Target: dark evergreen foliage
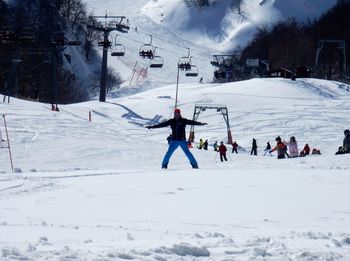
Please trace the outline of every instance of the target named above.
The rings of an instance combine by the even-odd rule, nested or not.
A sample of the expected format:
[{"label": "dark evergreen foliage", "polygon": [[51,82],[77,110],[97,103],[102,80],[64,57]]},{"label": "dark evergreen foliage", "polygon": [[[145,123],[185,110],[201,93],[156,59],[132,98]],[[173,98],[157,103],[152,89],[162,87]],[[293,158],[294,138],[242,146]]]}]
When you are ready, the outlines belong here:
[{"label": "dark evergreen foliage", "polygon": [[[72,58],[63,51],[71,38],[78,38],[90,35],[85,30],[88,19],[84,3],[80,0],[35,0],[17,1],[17,5],[9,7],[4,1],[0,0],[0,93],[20,98],[29,99],[50,103],[70,103],[88,100],[90,95],[94,90],[89,86],[84,86],[75,72],[66,68],[64,64],[70,63]],[[120,77],[114,72],[114,76],[109,77],[118,86],[121,82]],[[85,46],[73,47],[87,51]],[[88,58],[91,52],[90,48],[86,57]],[[95,39],[90,37],[91,41]]]},{"label": "dark evergreen foliage", "polygon": [[[315,62],[318,40],[344,40],[346,44],[346,61],[350,61],[350,49],[349,45],[350,41],[350,1],[344,1],[339,3],[316,21],[301,24],[292,19],[280,23],[274,26],[273,30],[262,29],[258,32],[253,40],[242,52],[242,62],[250,58],[256,58],[270,61],[273,68],[285,68],[294,72],[298,66],[307,66],[314,69],[314,76],[324,78],[341,79],[345,79],[342,65],[343,63],[343,54],[336,44],[327,44],[320,53],[319,57],[318,66],[315,66]],[[347,76],[349,73],[349,68],[347,68]]]}]

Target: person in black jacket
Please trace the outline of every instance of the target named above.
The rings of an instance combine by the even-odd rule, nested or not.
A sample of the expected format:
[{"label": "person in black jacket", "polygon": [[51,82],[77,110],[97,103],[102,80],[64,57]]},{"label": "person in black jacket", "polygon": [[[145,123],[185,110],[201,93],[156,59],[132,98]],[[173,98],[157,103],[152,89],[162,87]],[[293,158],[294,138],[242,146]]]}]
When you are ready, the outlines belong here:
[{"label": "person in black jacket", "polygon": [[345,129],[347,130],[344,130],[344,137],[345,135],[343,142],[343,149],[345,152],[346,153],[350,153],[350,133],[349,129]]},{"label": "person in black jacket", "polygon": [[174,118],[168,120],[159,124],[151,126],[146,126],[147,129],[160,128],[170,126],[172,130],[172,139],[168,148],[168,150],[165,155],[162,162],[162,168],[167,169],[169,161],[174,151],[180,146],[189,160],[193,168],[198,168],[198,164],[196,160],[190,151],[189,151],[186,139],[186,135],[185,131],[186,125],[205,125],[208,123],[203,123],[187,119],[181,117],[181,111],[177,107],[174,111]]},{"label": "person in black jacket", "polygon": [[257,143],[255,138],[253,138],[252,143],[252,147],[250,155],[255,155],[256,157],[257,153]]}]

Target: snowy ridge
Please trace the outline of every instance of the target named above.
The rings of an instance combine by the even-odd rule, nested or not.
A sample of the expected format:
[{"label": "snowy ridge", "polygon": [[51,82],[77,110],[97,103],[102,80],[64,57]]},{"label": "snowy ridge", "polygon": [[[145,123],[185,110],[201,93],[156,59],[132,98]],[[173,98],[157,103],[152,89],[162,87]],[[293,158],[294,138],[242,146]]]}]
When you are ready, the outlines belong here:
[{"label": "snowy ridge", "polygon": [[[182,0],[128,0],[127,4],[121,0],[110,0],[104,1],[86,0],[88,10],[97,15],[104,15],[107,9],[107,15],[123,15],[128,18],[131,29],[128,34],[119,34],[116,40],[125,46],[126,50],[125,56],[120,58],[110,57],[108,64],[121,74],[124,81],[123,86],[130,86],[132,94],[145,88],[149,89],[176,82],[176,71],[178,59],[183,56],[187,56],[187,49],[190,48],[193,63],[199,68],[199,76],[191,79],[182,76],[180,82],[198,82],[202,76],[204,82],[212,82],[214,69],[210,63],[213,54],[230,53],[240,47],[243,48],[253,37],[257,29],[269,27],[279,21],[294,16],[304,21],[308,19],[312,20],[319,16],[334,5],[336,1],[311,0],[289,1],[269,0],[265,1],[257,0],[243,2],[241,15],[230,8],[230,1],[218,1],[211,8],[203,9],[192,9],[186,8]],[[138,53],[141,45],[150,43],[149,34],[153,36],[152,45],[157,46],[156,53],[164,58],[164,67],[160,69],[148,69],[146,78],[140,76],[143,69],[149,66],[149,60],[139,58]],[[136,64],[136,73],[133,79],[132,70]],[[111,37],[115,39],[114,32]],[[114,97],[119,95],[114,93]]]}]

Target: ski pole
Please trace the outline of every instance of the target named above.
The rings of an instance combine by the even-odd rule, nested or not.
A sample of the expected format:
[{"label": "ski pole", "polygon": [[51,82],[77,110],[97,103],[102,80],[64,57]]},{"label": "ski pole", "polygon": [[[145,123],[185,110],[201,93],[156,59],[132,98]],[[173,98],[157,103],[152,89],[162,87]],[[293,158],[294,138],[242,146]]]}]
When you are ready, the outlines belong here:
[{"label": "ski pole", "polygon": [[219,153],[218,150],[215,157],[215,163],[217,163],[217,157]]},{"label": "ski pole", "polygon": [[12,171],[14,170],[13,165],[11,150],[10,146],[8,133],[6,121],[5,115],[3,114],[4,123],[6,135],[8,148],[9,150],[9,154],[11,166]]}]

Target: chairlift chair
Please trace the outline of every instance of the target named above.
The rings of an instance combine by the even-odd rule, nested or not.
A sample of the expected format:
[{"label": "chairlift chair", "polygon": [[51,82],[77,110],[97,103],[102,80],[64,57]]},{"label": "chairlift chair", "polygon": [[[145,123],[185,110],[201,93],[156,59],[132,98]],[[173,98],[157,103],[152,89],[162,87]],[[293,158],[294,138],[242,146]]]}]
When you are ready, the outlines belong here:
[{"label": "chairlift chair", "polygon": [[157,55],[156,54],[156,46],[153,51],[153,57],[150,61],[150,63],[149,67],[152,68],[162,68],[163,66],[163,58],[161,56]]},{"label": "chairlift chair", "polygon": [[99,38],[98,42],[98,46],[106,47],[110,47],[112,46],[112,42],[109,36],[107,41],[105,41],[103,36]]},{"label": "chairlift chair", "polygon": [[139,54],[142,58],[153,59],[154,55],[153,52],[153,46],[149,44],[145,44],[141,46],[139,50]]},{"label": "chairlift chair", "polygon": [[114,40],[114,44],[113,49],[111,55],[112,56],[119,57],[124,56],[125,52],[125,48],[124,45],[120,44],[119,42],[118,44],[116,38],[117,40],[118,35],[116,35]]},{"label": "chairlift chair", "polygon": [[124,56],[125,52],[125,47],[121,44],[115,44],[112,51],[111,56],[119,57]]},{"label": "chairlift chair", "polygon": [[191,69],[186,71],[185,76],[190,77],[197,77],[199,73],[198,67],[195,65],[190,65],[190,67]]},{"label": "chairlift chair", "polygon": [[75,46],[81,45],[81,41],[79,40],[68,40],[66,44],[68,45]]},{"label": "chairlift chair", "polygon": [[152,35],[150,35],[150,37],[151,39],[149,44],[144,44],[140,47],[139,52],[139,56],[143,57],[141,58],[153,59],[154,55],[154,47],[152,45]]},{"label": "chairlift chair", "polygon": [[217,79],[225,79],[226,77],[226,73],[224,71],[220,70],[216,70],[215,72],[214,70],[214,77]]},{"label": "chairlift chair", "polygon": [[187,47],[188,51],[188,55],[180,58],[178,61],[178,68],[184,71],[190,71],[191,69],[191,62],[190,49],[188,48]]},{"label": "chairlift chair", "polygon": [[153,56],[154,57],[150,60],[150,64],[149,67],[152,68],[162,68],[163,66],[163,58],[160,56]]},{"label": "chairlift chair", "polygon": [[65,45],[65,40],[66,40],[63,33],[62,34],[58,34],[54,35],[51,39],[51,42],[56,45],[61,46]]},{"label": "chairlift chair", "polygon": [[191,70],[191,62],[190,58],[186,57],[181,57],[178,62],[178,68],[184,71],[187,71]]}]

